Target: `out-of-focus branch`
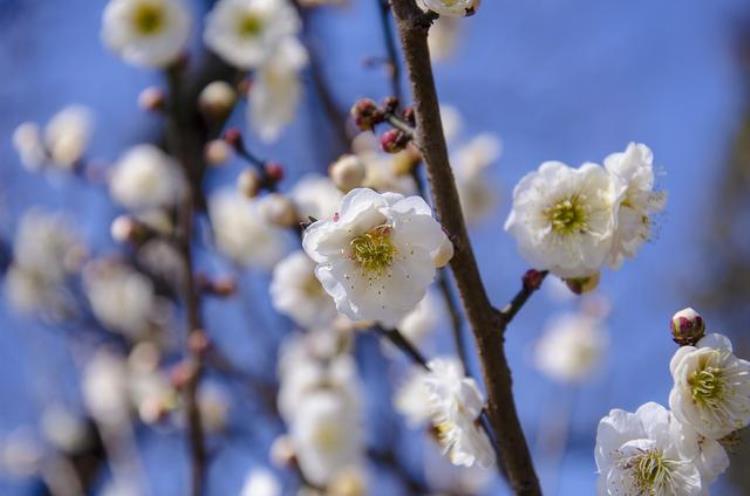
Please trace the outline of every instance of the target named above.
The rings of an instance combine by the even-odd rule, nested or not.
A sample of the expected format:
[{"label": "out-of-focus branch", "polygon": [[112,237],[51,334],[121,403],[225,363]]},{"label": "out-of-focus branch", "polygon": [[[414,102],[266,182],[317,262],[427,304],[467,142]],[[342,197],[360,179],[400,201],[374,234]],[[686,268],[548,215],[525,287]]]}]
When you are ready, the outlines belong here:
[{"label": "out-of-focus branch", "polygon": [[187,416],[187,437],[190,454],[191,474],[190,495],[199,496],[204,495],[205,475],[208,460],[201,416],[197,395],[203,368],[202,352],[190,344],[203,334],[200,310],[200,303],[192,257],[193,225],[197,199],[203,197],[200,193],[203,168],[200,151],[203,146],[193,141],[197,133],[190,117],[194,105],[184,105],[182,100],[184,88],[182,82],[183,71],[178,67],[172,67],[168,73],[170,91],[169,98],[167,140],[169,150],[180,163],[185,171],[187,190],[179,207],[179,229],[177,242],[184,262],[185,274],[182,298],[186,311],[187,334],[186,339],[186,358],[190,372],[184,391],[185,408]]},{"label": "out-of-focus branch", "polygon": [[403,94],[401,80],[401,67],[399,63],[398,53],[390,15],[390,6],[387,0],[376,0],[380,17],[382,31],[387,53],[387,69],[391,86],[391,94],[402,102]]},{"label": "out-of-focus branch", "polygon": [[413,94],[417,126],[416,142],[424,158],[431,183],[435,207],[442,223],[454,244],[455,253],[451,265],[468,319],[472,326],[478,347],[484,380],[488,395],[488,414],[499,445],[503,463],[513,490],[518,495],[540,495],[541,491],[528,446],[514,404],[511,375],[504,349],[504,331],[509,320],[493,307],[487,295],[468,236],[452,171],[449,162],[427,42],[427,33],[436,15],[422,12],[412,0],[391,0],[396,19]]}]

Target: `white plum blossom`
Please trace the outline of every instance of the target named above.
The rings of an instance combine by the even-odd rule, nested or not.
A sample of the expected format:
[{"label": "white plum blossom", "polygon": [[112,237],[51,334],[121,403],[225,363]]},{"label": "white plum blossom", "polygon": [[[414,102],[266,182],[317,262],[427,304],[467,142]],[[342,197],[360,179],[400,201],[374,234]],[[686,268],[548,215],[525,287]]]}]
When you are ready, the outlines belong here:
[{"label": "white plum blossom", "polygon": [[485,174],[487,168],[500,157],[502,146],[498,138],[493,135],[485,133],[477,136],[457,149],[452,156],[451,162],[455,172],[456,182],[463,213],[468,222],[476,222],[485,217],[492,209],[497,202],[497,192]]},{"label": "white plum blossom", "polygon": [[124,359],[120,356],[103,349],[96,352],[83,369],[82,392],[85,406],[95,420],[99,423],[109,427],[121,428],[129,421],[129,413],[128,370]]},{"label": "white plum blossom", "polygon": [[149,330],[152,319],[155,315],[156,303],[155,290],[152,283],[148,277],[123,264],[107,260],[99,260],[88,263],[85,268],[83,276],[85,291],[94,314],[99,321],[110,330],[132,338],[136,338]]},{"label": "white plum blossom", "polygon": [[478,0],[417,0],[417,4],[424,12],[433,11],[443,16],[464,16],[473,15],[481,2]]},{"label": "white plum blossom", "polygon": [[732,344],[728,338],[720,334],[709,334],[693,346],[681,346],[670,361],[670,369],[674,382],[669,401],[671,408],[678,419],[691,427],[698,433],[709,439],[719,439],[750,424],[750,362],[737,358],[733,353]]},{"label": "white plum blossom", "polygon": [[430,419],[432,411],[430,404],[430,400],[429,391],[426,386],[425,381],[428,372],[419,366],[414,366],[407,375],[406,379],[398,388],[395,392],[393,398],[393,405],[396,411],[405,417],[407,424],[411,427],[418,427]]},{"label": "white plum blossom", "polygon": [[164,67],[176,61],[184,49],[190,35],[191,19],[190,13],[184,0],[110,0],[104,11],[101,36],[106,45],[126,62],[136,66],[151,67]]},{"label": "white plum blossom", "polygon": [[536,346],[534,360],[536,367],[551,379],[567,383],[576,383],[589,379],[594,369],[600,364],[608,346],[608,337],[600,319],[583,313],[571,313],[557,316],[549,323],[543,335]]},{"label": "white plum blossom", "polygon": [[427,338],[434,331],[438,325],[440,316],[439,311],[439,306],[436,297],[432,292],[428,291],[423,298],[412,311],[407,314],[404,318],[400,320],[396,327],[407,340],[416,345],[423,343]]},{"label": "white plum blossom", "polygon": [[310,217],[317,219],[331,219],[339,207],[344,195],[334,184],[330,178],[317,174],[312,174],[307,174],[298,181],[290,193],[290,196],[295,206],[301,220],[306,221]]},{"label": "white plum blossom", "polygon": [[298,413],[290,427],[292,440],[301,470],[312,483],[325,485],[343,471],[361,465],[363,434],[360,420],[344,397],[331,391],[319,390],[306,395],[297,406]]},{"label": "white plum blossom", "polygon": [[454,465],[470,467],[476,464],[485,468],[490,467],[495,461],[494,453],[489,439],[484,431],[480,428],[479,419],[484,407],[484,399],[474,380],[465,376],[462,367],[458,361],[454,359],[437,358],[428,363],[429,370],[424,377],[424,384],[427,390],[431,418],[444,451]]},{"label": "white plum blossom", "polygon": [[207,17],[203,38],[206,45],[224,60],[240,69],[253,69],[258,67],[273,55],[281,42],[287,38],[297,34],[301,27],[301,22],[296,12],[288,0],[219,0]]},{"label": "white plum blossom", "polygon": [[600,421],[597,432],[595,455],[599,476],[597,487],[597,496],[642,495],[667,496],[704,496],[708,494],[708,485],[727,465],[726,453],[716,444],[700,446],[701,441],[690,430],[686,430],[668,410],[655,403],[645,403],[634,414],[616,408]]},{"label": "white plum blossom", "polygon": [[273,305],[280,312],[291,317],[298,325],[304,328],[314,328],[330,324],[337,315],[335,304],[332,299],[325,291],[315,275],[315,263],[301,250],[289,255],[275,266],[270,287],[270,292]]},{"label": "white plum blossom", "polygon": [[110,192],[113,198],[121,205],[132,210],[140,210],[175,206],[185,191],[185,179],[177,162],[156,146],[148,144],[141,144],[130,148],[119,160],[115,166],[110,179]]},{"label": "white plum blossom", "polygon": [[71,105],[64,108],[52,117],[43,130],[37,124],[30,122],[23,123],[16,128],[13,135],[13,144],[21,159],[22,164],[29,170],[38,170],[47,163],[64,170],[70,170],[81,160],[89,145],[93,129],[93,113],[89,108],[82,105]]},{"label": "white plum blossom", "polygon": [[277,477],[269,470],[265,468],[257,468],[250,471],[246,478],[240,494],[240,496],[282,496],[282,487]]},{"label": "white plum blossom", "polygon": [[257,267],[270,270],[286,253],[286,239],[282,229],[270,223],[260,211],[258,200],[245,198],[233,192],[220,192],[213,195],[209,202],[209,212],[217,246],[220,251],[235,262],[246,267]]},{"label": "white plum blossom", "polygon": [[619,195],[615,182],[605,169],[593,163],[587,163],[576,169],[559,162],[544,162],[538,170],[526,175],[515,188],[513,194],[513,208],[504,227],[515,237],[521,254],[537,269],[546,269],[563,278],[584,278],[594,276],[606,260],[612,245],[612,238],[616,223],[616,206]]},{"label": "white plum blossom", "polygon": [[317,264],[316,275],[327,292],[333,297],[338,311],[356,321],[374,320],[391,327],[409,313],[424,296],[426,289],[436,276],[435,257],[449,241],[438,222],[433,218],[431,208],[419,197],[406,197],[392,193],[380,194],[365,188],[351,190],[343,199],[339,212],[331,220],[319,220],[305,230],[302,247]]},{"label": "white plum blossom", "polygon": [[248,98],[248,117],[250,126],[264,142],[276,141],[284,127],[291,123],[295,116],[303,88],[300,79],[300,71],[308,64],[308,57],[306,49],[296,38],[290,36],[282,40],[272,56],[259,67],[254,75],[253,83]]},{"label": "white plum blossom", "polygon": [[609,265],[616,268],[620,266],[625,258],[632,258],[643,244],[650,239],[652,227],[651,216],[663,210],[666,203],[666,192],[654,192],[653,154],[645,144],[630,143],[624,152],[612,154],[605,159],[604,166],[621,184],[625,188],[620,201],[618,212],[617,227],[614,233],[613,243],[608,260]]}]

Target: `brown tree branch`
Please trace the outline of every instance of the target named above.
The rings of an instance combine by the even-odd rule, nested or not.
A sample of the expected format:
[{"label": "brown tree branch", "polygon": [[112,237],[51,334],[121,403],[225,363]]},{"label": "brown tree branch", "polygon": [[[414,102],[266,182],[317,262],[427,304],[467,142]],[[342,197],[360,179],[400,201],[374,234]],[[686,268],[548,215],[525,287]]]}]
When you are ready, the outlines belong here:
[{"label": "brown tree branch", "polygon": [[454,243],[455,253],[450,265],[453,271],[467,317],[473,330],[479,352],[483,376],[488,396],[488,414],[500,448],[503,463],[513,490],[517,495],[540,495],[541,491],[526,440],[514,404],[511,375],[504,349],[504,331],[508,321],[492,305],[487,295],[469,239],[460,205],[454,178],[449,162],[427,42],[427,34],[435,14],[424,14],[412,0],[391,0],[396,19],[414,99],[417,126],[416,142],[424,158],[432,188],[434,204],[443,226]]}]

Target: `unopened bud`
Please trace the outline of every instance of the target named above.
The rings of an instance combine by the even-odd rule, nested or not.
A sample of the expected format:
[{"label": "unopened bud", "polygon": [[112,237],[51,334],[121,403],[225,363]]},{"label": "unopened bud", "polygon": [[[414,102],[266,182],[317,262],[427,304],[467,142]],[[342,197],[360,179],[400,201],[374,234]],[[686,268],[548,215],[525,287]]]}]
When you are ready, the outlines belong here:
[{"label": "unopened bud", "polygon": [[207,143],[204,149],[204,158],[207,164],[214,166],[220,166],[227,162],[233,153],[233,149],[225,140],[215,139]]},{"label": "unopened bud", "polygon": [[347,192],[362,185],[365,178],[366,172],[365,165],[360,158],[355,155],[344,155],[331,165],[329,170],[329,174],[334,184],[343,192]]},{"label": "unopened bud", "polygon": [[215,81],[208,84],[201,92],[198,98],[199,107],[204,115],[212,119],[221,119],[226,118],[233,108],[237,98],[236,92],[230,84],[224,81]]},{"label": "unopened bud", "polygon": [[593,291],[598,287],[600,279],[600,273],[598,272],[593,275],[586,277],[563,279],[569,289],[575,294],[580,295]]},{"label": "unopened bud", "polygon": [[176,389],[180,389],[187,385],[192,379],[195,373],[195,368],[190,361],[182,361],[175,365],[170,372],[170,382]]},{"label": "unopened bud", "polygon": [[372,100],[363,98],[357,101],[351,109],[351,114],[357,127],[364,131],[372,130],[376,124],[383,122],[385,115],[378,107],[376,103]]},{"label": "unopened bud", "polygon": [[285,173],[284,168],[280,163],[274,162],[268,162],[264,165],[264,169],[267,177],[271,182],[276,183],[280,182],[284,177]]},{"label": "unopened bud", "polygon": [[210,342],[206,333],[203,330],[199,329],[190,333],[188,340],[188,347],[191,352],[199,355],[204,354],[206,350],[210,347]]},{"label": "unopened bud", "polygon": [[416,126],[416,116],[414,108],[412,106],[408,106],[410,107],[405,108],[402,115],[404,120],[413,127]]},{"label": "unopened bud", "polygon": [[705,323],[701,315],[692,308],[688,307],[674,314],[671,321],[671,330],[674,341],[681,346],[689,346],[694,345],[705,336]]},{"label": "unopened bud", "polygon": [[291,227],[296,225],[298,220],[296,209],[292,201],[281,193],[272,193],[262,199],[259,206],[261,213],[268,222],[283,227]]},{"label": "unopened bud", "polygon": [[138,97],[138,104],[141,109],[148,111],[159,111],[164,109],[166,104],[166,96],[164,91],[157,87],[148,87],[141,91]]},{"label": "unopened bud", "polygon": [[398,129],[391,129],[381,134],[380,142],[382,150],[387,153],[396,153],[402,151],[410,141],[410,137],[405,133]]},{"label": "unopened bud", "polygon": [[242,132],[237,128],[229,128],[224,132],[223,136],[223,140],[231,146],[236,150],[237,150],[243,147]]},{"label": "unopened bud", "polygon": [[394,113],[398,110],[399,104],[399,100],[393,96],[388,96],[383,101],[382,108],[384,112],[389,113]]},{"label": "unopened bud", "polygon": [[240,193],[248,198],[253,198],[257,196],[261,188],[261,184],[262,182],[259,173],[253,168],[245,168],[239,175],[237,179],[237,186]]},{"label": "unopened bud", "polygon": [[198,274],[197,281],[199,287],[202,292],[219,297],[227,297],[233,295],[237,289],[237,284],[234,278],[229,277],[225,277],[213,279],[203,274]]},{"label": "unopened bud", "polygon": [[535,291],[539,289],[547,273],[543,271],[541,271],[534,269],[530,269],[523,275],[522,280],[523,288],[527,291]]},{"label": "unopened bud", "polygon": [[454,247],[452,242],[446,237],[442,243],[433,257],[433,261],[436,268],[441,268],[445,266],[449,263],[452,258],[454,254]]},{"label": "unopened bud", "polygon": [[296,458],[293,444],[289,436],[285,435],[281,435],[274,440],[270,448],[270,460],[276,467],[284,469],[293,466],[296,462]]},{"label": "unopened bud", "polygon": [[129,216],[125,215],[121,215],[114,219],[110,227],[110,232],[113,239],[118,242],[123,243],[128,242],[132,240],[137,229],[137,224],[135,220]]}]

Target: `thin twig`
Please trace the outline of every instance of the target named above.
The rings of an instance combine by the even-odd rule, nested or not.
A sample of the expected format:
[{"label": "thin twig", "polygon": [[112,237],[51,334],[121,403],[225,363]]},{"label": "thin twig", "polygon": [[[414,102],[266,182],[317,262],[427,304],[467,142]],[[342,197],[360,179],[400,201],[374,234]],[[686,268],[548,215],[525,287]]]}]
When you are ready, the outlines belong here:
[{"label": "thin twig", "polygon": [[387,55],[386,65],[388,70],[392,96],[396,97],[402,104],[404,95],[402,90],[401,75],[401,67],[399,61],[397,48],[392,23],[390,12],[390,6],[388,0],[376,0],[380,17],[382,33],[385,44]]},{"label": "thin twig", "polygon": [[393,0],[392,6],[397,23],[414,99],[414,105],[417,125],[416,142],[425,160],[432,187],[434,205],[442,223],[454,244],[454,255],[451,264],[466,314],[475,335],[488,397],[488,414],[500,448],[501,460],[505,467],[512,490],[518,495],[540,496],[541,491],[528,446],[517,413],[513,396],[511,375],[504,349],[504,332],[508,322],[491,304],[482,281],[468,235],[453,174],[449,161],[427,41],[428,30],[435,16],[422,12],[412,0]]},{"label": "thin twig", "polygon": [[503,321],[506,326],[513,319],[535,291],[539,288],[548,274],[548,271],[538,271],[534,269],[530,269],[522,278],[522,287],[514,297],[509,304],[500,311],[500,315]]},{"label": "thin twig", "polygon": [[380,325],[375,325],[374,329],[377,333],[387,339],[417,364],[429,371],[428,361],[420,351],[396,328],[386,328]]}]

